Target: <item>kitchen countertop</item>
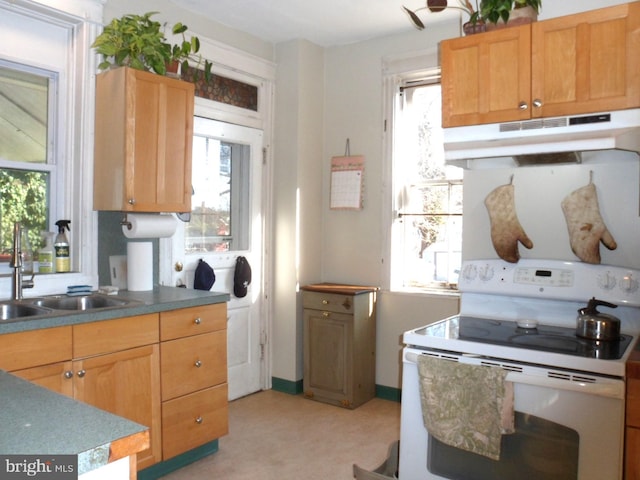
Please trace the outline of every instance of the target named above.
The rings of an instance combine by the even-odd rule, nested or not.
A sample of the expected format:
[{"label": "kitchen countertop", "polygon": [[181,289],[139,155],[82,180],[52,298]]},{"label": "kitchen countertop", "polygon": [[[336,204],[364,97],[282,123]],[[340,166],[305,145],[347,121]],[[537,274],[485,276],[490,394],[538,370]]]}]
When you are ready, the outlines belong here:
[{"label": "kitchen countertop", "polygon": [[78,475],[82,474],[104,466],[113,461],[129,456],[149,447],[149,435],[147,427],[125,419],[38,386],[0,370],[0,454],[31,455],[78,455]]},{"label": "kitchen countertop", "polygon": [[59,311],[48,314],[9,320],[0,321],[0,334],[10,333],[99,321],[145,314],[217,303],[227,302],[231,296],[227,293],[215,292],[173,287],[157,286],[151,291],[132,291],[124,290],[115,295],[109,295],[109,297],[133,300],[137,304],[121,307],[113,307],[83,311]]}]

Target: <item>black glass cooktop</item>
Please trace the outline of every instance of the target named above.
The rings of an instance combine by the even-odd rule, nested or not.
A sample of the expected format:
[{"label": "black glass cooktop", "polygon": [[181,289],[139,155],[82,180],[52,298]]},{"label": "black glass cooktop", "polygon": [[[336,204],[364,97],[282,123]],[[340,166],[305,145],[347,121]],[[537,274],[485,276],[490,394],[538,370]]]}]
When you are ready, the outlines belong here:
[{"label": "black glass cooktop", "polygon": [[[460,340],[477,342],[564,354],[592,358],[612,360],[621,358],[632,340],[630,335],[620,335],[619,340],[603,341],[598,341],[586,339],[576,336],[575,328],[541,325],[536,328],[522,328],[512,321],[493,320],[468,316],[456,316],[449,320],[457,323],[457,328],[448,329],[451,335]],[[429,335],[429,327],[426,327],[424,334]]]}]

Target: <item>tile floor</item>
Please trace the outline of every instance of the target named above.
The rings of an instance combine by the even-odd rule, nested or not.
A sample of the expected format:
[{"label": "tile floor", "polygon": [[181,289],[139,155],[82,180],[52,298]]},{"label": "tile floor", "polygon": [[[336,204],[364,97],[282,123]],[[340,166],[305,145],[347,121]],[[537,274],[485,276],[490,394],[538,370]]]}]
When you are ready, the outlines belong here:
[{"label": "tile floor", "polygon": [[400,403],[376,398],[353,410],[346,409],[307,399],[300,395],[292,395],[271,390],[257,393],[231,402],[229,408],[230,433],[219,440],[219,452],[165,476],[161,480],[188,480],[205,479],[240,480],[348,480],[353,478],[353,463],[369,470],[374,469],[385,460],[390,443],[399,438],[400,412]]}]

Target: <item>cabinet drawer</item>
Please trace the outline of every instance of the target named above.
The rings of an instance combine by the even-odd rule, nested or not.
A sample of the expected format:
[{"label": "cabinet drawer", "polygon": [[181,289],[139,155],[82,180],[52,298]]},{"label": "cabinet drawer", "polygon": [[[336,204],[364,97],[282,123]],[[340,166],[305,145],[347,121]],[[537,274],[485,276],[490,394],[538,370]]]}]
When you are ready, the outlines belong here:
[{"label": "cabinet drawer", "polygon": [[112,320],[82,324],[73,326],[73,358],[81,358],[94,355],[109,353],[159,342],[158,314],[149,314]]},{"label": "cabinet drawer", "polygon": [[72,359],[72,326],[61,327],[23,332],[12,333],[0,335],[0,369],[10,371],[59,362]]},{"label": "cabinet drawer", "polygon": [[173,340],[161,343],[161,371],[162,399],[167,400],[172,398],[226,382],[227,376],[226,330],[222,330],[205,334]]},{"label": "cabinet drawer", "polygon": [[354,304],[354,299],[352,295],[348,295],[332,293],[316,292],[309,292],[305,291],[303,294],[303,308],[327,311],[341,313],[353,313]]},{"label": "cabinet drawer", "polygon": [[227,312],[226,303],[220,303],[218,304],[201,306],[163,312],[160,315],[160,335],[162,341],[167,340],[225,329],[227,321]]},{"label": "cabinet drawer", "polygon": [[627,381],[626,410],[626,424],[629,426],[640,427],[640,379],[634,378],[628,378]]},{"label": "cabinet drawer", "polygon": [[228,390],[227,383],[163,403],[162,410],[162,420],[163,458],[167,459],[216,439],[228,433]]}]

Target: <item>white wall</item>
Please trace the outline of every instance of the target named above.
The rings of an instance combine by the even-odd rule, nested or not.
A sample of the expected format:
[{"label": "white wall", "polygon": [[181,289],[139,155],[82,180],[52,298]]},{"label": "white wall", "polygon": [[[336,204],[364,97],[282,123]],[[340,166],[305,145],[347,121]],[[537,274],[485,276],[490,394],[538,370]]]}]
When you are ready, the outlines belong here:
[{"label": "white wall", "polygon": [[185,10],[177,6],[169,0],[106,0],[104,11],[104,22],[108,23],[114,18],[118,18],[126,14],[143,14],[147,12],[159,12],[151,18],[162,23],[167,23],[167,36],[170,35],[171,28],[175,23],[180,22],[188,26],[188,33],[200,37],[205,37],[212,40],[220,42],[248,53],[267,60],[273,60],[274,48],[272,44],[261,40],[249,34],[235,30],[217,22],[213,19],[205,17],[201,14]]},{"label": "white wall", "polygon": [[298,286],[318,281],[320,277],[322,231],[321,227],[322,215],[320,199],[322,195],[322,150],[323,126],[324,54],[321,48],[305,41],[294,41],[277,45],[277,75],[275,108],[273,205],[274,233],[272,308],[272,376],[289,381],[296,381],[302,379],[302,325],[298,291]]}]

